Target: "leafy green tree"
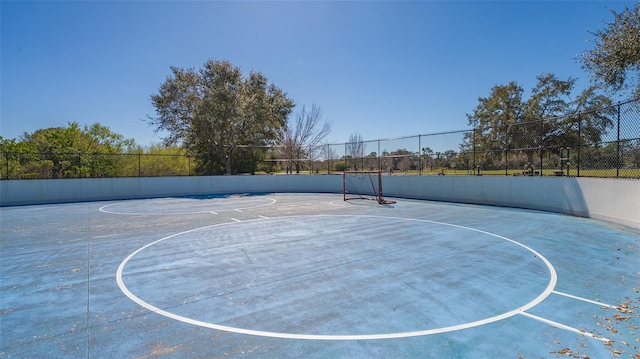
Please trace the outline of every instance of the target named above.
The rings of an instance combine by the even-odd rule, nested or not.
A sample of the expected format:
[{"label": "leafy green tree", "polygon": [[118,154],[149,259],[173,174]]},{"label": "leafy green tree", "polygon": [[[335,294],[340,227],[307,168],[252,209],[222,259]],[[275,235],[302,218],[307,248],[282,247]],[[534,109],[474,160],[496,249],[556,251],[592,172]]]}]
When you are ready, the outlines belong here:
[{"label": "leafy green tree", "polygon": [[511,82],[506,85],[497,85],[492,88],[489,97],[480,97],[477,105],[472,114],[467,114],[468,122],[474,131],[465,135],[466,141],[472,142],[472,147],[477,154],[477,163],[486,167],[500,159],[503,152],[513,148],[514,144],[510,139],[512,127],[518,123],[525,121],[525,104],[522,87],[515,82]]},{"label": "leafy green tree", "polygon": [[171,67],[172,75],[167,77],[157,93],[151,96],[151,100],[156,110],[157,117],[149,117],[149,123],[155,127],[157,131],[164,131],[168,134],[163,140],[165,145],[181,145],[189,151],[207,155],[200,158],[197,170],[202,173],[216,174],[221,173],[232,174],[234,170],[232,164],[238,166],[238,151],[241,146],[269,146],[275,143],[295,103],[279,88],[268,83],[267,79],[261,72],[252,72],[244,78],[239,68],[226,61],[218,61],[208,60],[200,70]]},{"label": "leafy green tree", "polygon": [[190,175],[195,166],[193,157],[182,148],[178,147],[168,147],[161,144],[153,144],[145,147],[141,146],[133,146],[126,150],[124,154],[115,156],[117,160],[118,171],[115,176],[130,177],[171,176],[185,176]]},{"label": "leafy green tree", "polygon": [[[472,144],[467,140],[464,140],[460,143],[457,158],[457,169],[460,169],[470,171],[474,170],[474,155],[472,147],[471,149]],[[465,132],[462,138],[466,138],[469,132]]]},{"label": "leafy green tree", "polygon": [[163,146],[159,144],[155,144],[148,147],[140,159],[140,176],[182,176],[189,175],[190,169],[190,158],[183,148]]},{"label": "leafy green tree", "polygon": [[626,162],[623,164],[631,168],[637,169],[640,168],[640,140],[633,140],[628,142],[628,149],[625,153]]},{"label": "leafy green tree", "polygon": [[609,98],[596,92],[596,87],[589,87],[573,99],[572,94],[576,80],[572,78],[565,80],[558,79],[554,74],[544,74],[537,77],[536,85],[531,91],[531,95],[526,101],[523,97],[523,89],[514,81],[506,85],[497,85],[493,87],[489,96],[485,98],[479,98],[479,102],[473,113],[467,115],[470,124],[475,130],[465,134],[465,145],[460,148],[465,151],[478,153],[476,160],[485,167],[497,167],[506,160],[508,153],[512,152],[525,154],[529,163],[535,164],[535,154],[540,154],[541,149],[552,149],[557,152],[560,147],[578,144],[582,145],[597,143],[612,123],[609,117],[614,109]]},{"label": "leafy green tree", "polygon": [[425,168],[428,166],[429,167],[429,171],[433,171],[434,161],[434,151],[429,147],[423,147],[422,150],[421,159],[422,163]]},{"label": "leafy green tree", "polygon": [[452,150],[446,150],[443,154],[444,163],[443,164],[444,166],[449,168],[454,167],[453,164],[455,161],[458,155],[456,151]]},{"label": "leafy green tree", "polygon": [[67,127],[57,127],[36,130],[32,133],[24,133],[20,141],[10,140],[2,140],[2,146],[11,167],[9,171],[19,178],[58,178],[112,176],[118,171],[117,160],[117,154],[121,154],[124,149],[135,145],[133,140],[125,138],[121,135],[111,132],[109,128],[96,123],[82,127],[76,122],[70,122]]},{"label": "leafy green tree", "polygon": [[624,10],[619,13],[613,10],[609,10],[614,18],[612,22],[606,22],[606,28],[596,30],[593,34],[593,48],[584,52],[579,58],[586,70],[591,73],[593,81],[598,84],[602,84],[614,91],[624,90],[628,89],[634,92],[636,96],[640,96],[640,1],[631,8],[625,6]]},{"label": "leafy green tree", "polygon": [[81,140],[78,145],[80,153],[85,154],[81,157],[82,176],[97,177],[108,177],[121,176],[120,169],[120,163],[123,159],[122,154],[129,149],[137,147],[133,139],[127,139],[123,135],[112,132],[109,128],[98,123],[95,123],[84,127],[82,131]]},{"label": "leafy green tree", "polygon": [[35,149],[31,144],[10,139],[5,139],[0,136],[0,152],[2,167],[0,170],[1,177],[2,179],[25,178],[30,178],[37,177],[30,167],[31,164],[38,160],[35,153]]},{"label": "leafy green tree", "polygon": [[[597,86],[591,86],[583,91],[572,103],[572,107],[569,116],[565,117],[559,124],[559,133],[556,142],[559,146],[569,146],[586,153],[581,156],[574,152],[572,163],[579,168],[583,166],[584,159],[590,157],[589,153],[599,153],[603,135],[614,125],[613,119],[616,113],[616,108],[609,97],[597,93]],[[586,161],[593,163],[592,159]]]},{"label": "leafy green tree", "polygon": [[350,169],[350,166],[346,158],[343,159],[338,161],[336,161],[334,166],[336,171],[341,172],[346,171]]},{"label": "leafy green tree", "polygon": [[377,154],[377,152],[373,151],[366,155],[363,162],[364,168],[362,169],[368,169],[366,170],[372,171],[379,170],[379,160]]},{"label": "leafy green tree", "polygon": [[525,115],[521,123],[514,127],[512,142],[516,143],[515,148],[521,148],[527,157],[528,163],[535,163],[534,157],[539,152],[539,148],[545,147],[560,146],[564,140],[564,132],[559,124],[561,118],[570,112],[572,104],[571,93],[575,85],[576,80],[572,78],[565,80],[558,79],[555,74],[550,73],[537,76],[536,86],[532,89],[530,98],[525,103]]},{"label": "leafy green tree", "polygon": [[414,162],[417,162],[417,158],[414,153],[406,149],[398,149],[393,151],[386,154],[386,156],[390,162],[391,169],[393,170],[408,171],[412,166],[416,166]]},{"label": "leafy green tree", "polygon": [[[70,122],[67,127],[59,127],[36,130],[32,133],[25,133],[22,138],[22,142],[27,143],[35,153],[38,153],[41,167],[38,177],[62,178],[75,177],[92,177],[113,176],[118,171],[115,154],[120,154],[128,147],[134,146],[134,141],[123,136],[112,132],[106,127],[96,123],[82,127],[76,122]],[[44,172],[48,172],[48,177]]]}]

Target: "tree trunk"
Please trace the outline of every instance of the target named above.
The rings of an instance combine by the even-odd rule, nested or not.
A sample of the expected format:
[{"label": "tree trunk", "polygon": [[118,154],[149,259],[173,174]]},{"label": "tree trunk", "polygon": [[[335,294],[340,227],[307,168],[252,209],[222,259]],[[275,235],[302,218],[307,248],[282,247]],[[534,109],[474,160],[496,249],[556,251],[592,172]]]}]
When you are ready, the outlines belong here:
[{"label": "tree trunk", "polygon": [[232,172],[231,167],[231,157],[227,155],[225,159],[225,174],[227,175],[231,175]]},{"label": "tree trunk", "polygon": [[534,164],[534,158],[535,152],[531,151],[527,151],[526,153],[528,160],[529,163]]}]

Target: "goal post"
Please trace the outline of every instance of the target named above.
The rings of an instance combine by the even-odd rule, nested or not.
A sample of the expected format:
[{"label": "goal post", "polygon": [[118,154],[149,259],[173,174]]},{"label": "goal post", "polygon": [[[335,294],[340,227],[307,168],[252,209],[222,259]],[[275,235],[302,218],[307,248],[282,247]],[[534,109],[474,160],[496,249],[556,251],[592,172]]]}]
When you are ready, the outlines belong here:
[{"label": "goal post", "polygon": [[345,171],[343,174],[343,197],[344,201],[355,200],[373,200],[380,204],[392,204],[397,202],[384,199],[382,188],[382,171]]}]

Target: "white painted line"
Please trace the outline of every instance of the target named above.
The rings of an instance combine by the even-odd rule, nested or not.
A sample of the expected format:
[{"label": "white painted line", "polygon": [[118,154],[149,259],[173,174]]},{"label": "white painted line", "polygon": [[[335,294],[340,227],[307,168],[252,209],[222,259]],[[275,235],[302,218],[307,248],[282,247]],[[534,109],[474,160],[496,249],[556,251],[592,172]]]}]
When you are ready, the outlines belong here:
[{"label": "white painted line", "polygon": [[216,215],[219,213],[211,211],[210,213]]},{"label": "white painted line", "polygon": [[233,209],[236,211],[242,213],[243,211],[239,209]]},{"label": "white painted line", "polygon": [[257,216],[264,219],[268,219],[270,218],[265,216],[259,215]]},{"label": "white painted line", "polygon": [[570,298],[594,304],[601,306],[610,308],[615,309],[620,309],[619,307],[612,305],[591,300],[585,298],[579,297],[565,293],[559,292],[554,290],[552,293]]},{"label": "white painted line", "polygon": [[[217,214],[217,213],[210,211],[203,210],[203,211],[172,212],[152,212],[154,211],[146,212],[121,212],[108,209],[110,207],[122,205],[128,202],[117,202],[100,207],[99,210],[100,212],[119,215],[182,215],[204,213],[210,213]],[[266,198],[271,202],[247,207],[242,207],[243,210],[257,208],[267,206],[276,203],[276,199],[272,198]],[[243,212],[239,209],[223,209],[219,211],[230,211],[234,210],[236,211]],[[138,201],[144,201],[147,199],[135,199]],[[215,201],[216,199],[215,197],[210,200]],[[170,203],[169,205],[165,207],[171,207]]]},{"label": "white painted line", "polygon": [[[531,248],[509,238],[485,231],[469,227],[434,221],[396,217],[384,216],[361,215],[357,216],[351,215],[318,215],[316,216],[292,216],[287,219],[315,217],[349,217],[398,219],[408,221],[430,223],[468,230],[474,232],[481,233],[508,241],[529,251],[545,263],[549,271],[549,282],[545,290],[533,300],[518,308],[495,316],[475,321],[452,326],[418,331],[374,334],[350,335],[320,335],[271,332],[225,326],[189,318],[165,311],[144,301],[128,290],[122,277],[124,268],[129,260],[146,248],[170,238],[184,234],[225,225],[219,224],[198,228],[172,235],[158,240],[144,246],[129,255],[119,266],[116,275],[116,281],[122,292],[133,301],[143,307],[160,315],[173,319],[198,326],[235,333],[276,338],[341,341],[348,340],[373,340],[416,337],[449,332],[471,328],[499,321],[520,314],[526,315],[535,318],[539,318],[526,313],[525,311],[539,304],[551,294],[557,282],[557,273],[551,263],[543,256]],[[554,323],[543,318],[538,319],[548,323]],[[590,335],[579,331],[574,328],[570,328],[584,335]],[[230,218],[235,221],[242,222],[234,218]],[[559,327],[564,325],[558,323]],[[596,336],[591,336],[600,339]]]},{"label": "white painted line", "polygon": [[520,313],[520,314],[550,325],[555,327],[561,329],[578,333],[582,335],[588,336],[601,341],[606,342],[610,341],[610,339],[606,338],[574,328],[557,322],[534,315],[524,312]]},{"label": "white painted line", "polygon": [[243,222],[241,220],[234,218],[231,217],[230,219],[236,222]]}]

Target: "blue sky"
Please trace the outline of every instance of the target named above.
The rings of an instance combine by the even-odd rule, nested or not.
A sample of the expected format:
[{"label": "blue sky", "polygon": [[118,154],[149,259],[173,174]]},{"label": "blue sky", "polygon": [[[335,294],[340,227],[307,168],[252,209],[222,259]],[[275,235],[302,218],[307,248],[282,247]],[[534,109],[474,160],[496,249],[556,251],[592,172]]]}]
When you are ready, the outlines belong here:
[{"label": "blue sky", "polygon": [[170,73],[170,66],[199,68],[207,59],[228,60],[247,74],[252,70],[263,72],[271,82],[283,89],[299,106],[318,104],[333,127],[328,142],[344,142],[355,132],[366,140],[467,129],[466,114],[472,112],[481,96],[487,96],[492,86],[516,81],[527,90],[534,86],[536,75],[552,72],[561,78],[578,77],[576,92],[589,85],[588,76],[573,58],[590,47],[591,32],[604,27],[612,18],[606,7],[619,11],[636,1],[316,1],[230,2],[207,1],[21,2],[1,1],[0,6],[1,25],[0,82],[0,135],[5,138],[20,138],[23,133],[49,127],[64,126],[71,121],[87,124],[98,122],[144,146],[160,142],[160,136],[144,121],[155,114],[150,97]]}]

